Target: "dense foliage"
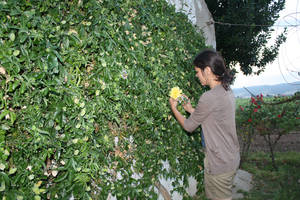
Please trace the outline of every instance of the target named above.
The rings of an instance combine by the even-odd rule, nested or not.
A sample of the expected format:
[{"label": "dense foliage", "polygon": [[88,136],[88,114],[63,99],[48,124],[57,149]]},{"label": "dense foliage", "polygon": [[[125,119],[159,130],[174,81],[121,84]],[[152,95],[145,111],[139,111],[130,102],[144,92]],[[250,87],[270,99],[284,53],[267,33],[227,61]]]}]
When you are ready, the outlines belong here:
[{"label": "dense foliage", "polygon": [[[160,175],[174,179],[174,189],[187,196],[185,189],[188,175],[193,175],[199,181],[198,190],[202,189],[202,176],[198,166],[202,160],[202,154],[198,152],[200,139],[196,136],[188,137],[171,115],[168,103],[169,89],[178,85],[189,96],[196,100],[203,91],[197,85],[190,59],[204,47],[204,39],[194,28],[183,14],[177,13],[163,0],[135,0],[114,0],[64,1],[54,0],[36,1],[23,1],[7,0],[0,2],[0,112],[0,198],[13,199],[67,199],[72,196],[78,199],[105,199],[109,193],[121,199],[132,197],[140,199],[153,199],[157,197],[154,186]],[[162,159],[170,162],[170,170],[162,170]],[[137,179],[135,174],[140,175]]]},{"label": "dense foliage", "polygon": [[217,48],[223,55],[227,63],[229,63],[233,66],[239,66],[242,72],[247,75],[253,74],[258,74],[264,70],[267,64],[272,62],[277,57],[280,45],[286,40],[286,32],[281,33],[276,36],[275,42],[270,45],[271,35],[274,31],[273,25],[279,17],[279,12],[284,9],[285,0],[262,0],[258,1],[238,0],[219,0],[215,1],[206,1],[208,7],[216,23],[215,28]]}]

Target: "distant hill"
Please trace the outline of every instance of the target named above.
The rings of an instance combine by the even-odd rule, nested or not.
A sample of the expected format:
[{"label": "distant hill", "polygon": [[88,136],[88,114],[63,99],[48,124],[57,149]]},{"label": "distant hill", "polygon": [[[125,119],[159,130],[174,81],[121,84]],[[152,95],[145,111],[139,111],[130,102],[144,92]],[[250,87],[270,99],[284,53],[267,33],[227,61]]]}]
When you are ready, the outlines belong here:
[{"label": "distant hill", "polygon": [[[300,91],[300,81],[296,82],[294,82],[290,84],[285,83],[281,84],[271,85],[264,85],[256,86],[246,87],[249,91],[255,95],[258,95],[262,93],[264,96],[268,95],[272,96],[279,95],[293,95],[295,92]],[[235,95],[235,97],[246,98],[251,96],[249,92],[244,88],[235,88],[237,89],[233,89],[233,91]]]}]

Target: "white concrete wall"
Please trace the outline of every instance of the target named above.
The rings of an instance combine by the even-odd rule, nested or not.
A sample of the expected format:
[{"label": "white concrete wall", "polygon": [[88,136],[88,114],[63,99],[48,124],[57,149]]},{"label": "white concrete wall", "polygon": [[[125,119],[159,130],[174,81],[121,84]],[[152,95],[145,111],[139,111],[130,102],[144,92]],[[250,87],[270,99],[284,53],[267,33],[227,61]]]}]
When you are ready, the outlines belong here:
[{"label": "white concrete wall", "polygon": [[206,45],[210,46],[216,49],[216,41],[214,24],[208,23],[213,20],[211,13],[210,13],[204,0],[165,0],[172,5],[175,5],[176,11],[185,13],[193,24],[197,26],[198,30],[203,32],[204,36],[206,40]]}]

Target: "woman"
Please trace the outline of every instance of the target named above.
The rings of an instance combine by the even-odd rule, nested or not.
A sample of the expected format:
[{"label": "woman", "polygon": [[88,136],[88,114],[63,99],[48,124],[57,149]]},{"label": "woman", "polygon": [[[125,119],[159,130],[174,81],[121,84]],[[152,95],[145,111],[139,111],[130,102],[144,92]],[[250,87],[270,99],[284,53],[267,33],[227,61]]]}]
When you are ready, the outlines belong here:
[{"label": "woman", "polygon": [[235,99],[232,91],[229,86],[233,80],[229,70],[226,67],[223,59],[218,53],[213,50],[204,50],[196,57],[193,63],[195,68],[196,74],[202,85],[206,85],[210,87],[210,90],[202,94],[195,109],[194,109],[189,101],[183,106],[185,110],[191,114],[187,120],[177,109],[177,100],[170,98],[169,100],[172,111],[180,124],[187,132],[193,132],[201,124],[205,141],[205,153],[204,166],[205,170],[204,177],[206,195],[208,199],[219,200],[228,200],[232,199],[232,189],[233,179],[240,162],[239,145],[236,133],[235,118]]}]

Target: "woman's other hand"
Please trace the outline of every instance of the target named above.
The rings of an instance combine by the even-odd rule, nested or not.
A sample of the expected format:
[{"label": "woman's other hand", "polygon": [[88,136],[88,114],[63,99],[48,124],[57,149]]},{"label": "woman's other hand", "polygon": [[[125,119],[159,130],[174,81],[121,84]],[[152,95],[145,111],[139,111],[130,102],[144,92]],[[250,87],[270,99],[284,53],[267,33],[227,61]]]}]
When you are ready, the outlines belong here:
[{"label": "woman's other hand", "polygon": [[186,111],[190,113],[190,114],[194,112],[194,108],[193,108],[189,99],[186,95],[183,95],[185,99],[184,104],[183,102],[183,107],[185,110]]}]

